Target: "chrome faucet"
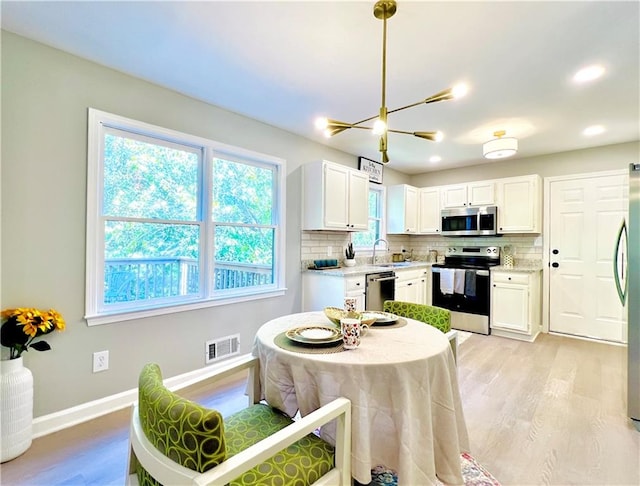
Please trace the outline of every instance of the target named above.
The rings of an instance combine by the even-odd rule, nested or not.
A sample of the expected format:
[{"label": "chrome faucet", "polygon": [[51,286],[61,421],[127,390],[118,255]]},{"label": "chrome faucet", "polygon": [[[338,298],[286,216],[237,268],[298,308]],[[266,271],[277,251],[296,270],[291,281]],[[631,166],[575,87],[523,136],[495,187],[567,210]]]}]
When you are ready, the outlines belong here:
[{"label": "chrome faucet", "polygon": [[376,247],[379,241],[380,242],[384,242],[386,245],[386,251],[390,250],[389,249],[389,246],[388,241],[382,238],[380,238],[376,240],[373,245],[373,251],[372,264],[375,265],[376,263]]}]

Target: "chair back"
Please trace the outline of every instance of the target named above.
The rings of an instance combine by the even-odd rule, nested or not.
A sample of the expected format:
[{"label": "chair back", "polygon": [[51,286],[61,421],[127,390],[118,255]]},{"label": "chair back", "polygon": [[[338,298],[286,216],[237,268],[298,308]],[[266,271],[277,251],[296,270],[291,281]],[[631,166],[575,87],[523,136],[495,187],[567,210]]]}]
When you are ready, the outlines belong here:
[{"label": "chair back", "polygon": [[[181,397],[167,389],[163,384],[161,372],[158,365],[152,363],[144,366],[139,378],[139,418],[142,429],[148,440],[163,454],[175,462],[193,471],[204,472],[223,462],[226,458],[223,417],[218,411],[203,407],[198,404]],[[147,484],[148,473],[140,466],[136,470],[140,484]]]},{"label": "chair back", "polygon": [[389,312],[394,314],[423,322],[437,328],[446,334],[451,330],[451,314],[448,309],[422,304],[399,301],[385,301],[383,308],[385,312]]}]

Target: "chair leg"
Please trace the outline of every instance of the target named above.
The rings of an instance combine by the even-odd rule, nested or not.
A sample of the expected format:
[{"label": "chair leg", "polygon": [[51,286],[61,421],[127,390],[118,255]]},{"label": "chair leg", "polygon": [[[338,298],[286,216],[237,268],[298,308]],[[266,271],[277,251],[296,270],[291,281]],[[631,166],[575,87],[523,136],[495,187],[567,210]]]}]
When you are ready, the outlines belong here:
[{"label": "chair leg", "polygon": [[454,360],[457,364],[457,356],[458,336],[458,332],[453,329],[448,332],[445,335],[448,339],[451,346],[454,358]]}]

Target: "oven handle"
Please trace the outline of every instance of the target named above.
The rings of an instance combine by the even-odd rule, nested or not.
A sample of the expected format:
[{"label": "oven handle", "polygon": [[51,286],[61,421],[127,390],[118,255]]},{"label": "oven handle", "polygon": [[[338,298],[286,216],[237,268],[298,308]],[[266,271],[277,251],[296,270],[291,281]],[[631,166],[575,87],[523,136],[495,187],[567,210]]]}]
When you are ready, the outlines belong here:
[{"label": "oven handle", "polygon": [[398,276],[392,276],[394,277],[376,278],[372,278],[368,281],[373,282],[377,282],[393,280],[398,279]]},{"label": "oven handle", "polygon": [[[489,270],[475,270],[477,276],[488,276],[490,275]],[[440,267],[432,267],[432,273],[439,273],[443,269]],[[451,268],[449,269],[453,269],[455,268]],[[472,270],[474,269],[469,269]]]}]

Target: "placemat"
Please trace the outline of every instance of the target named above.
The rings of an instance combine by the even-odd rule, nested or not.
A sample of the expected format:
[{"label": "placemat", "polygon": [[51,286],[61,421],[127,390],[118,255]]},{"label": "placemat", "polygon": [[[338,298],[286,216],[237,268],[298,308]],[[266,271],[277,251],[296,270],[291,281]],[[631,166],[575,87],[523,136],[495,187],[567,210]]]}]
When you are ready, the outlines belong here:
[{"label": "placemat", "polygon": [[339,340],[336,344],[324,346],[310,346],[298,343],[292,341],[286,336],[286,332],[282,332],[274,337],[274,343],[281,348],[288,351],[310,354],[330,354],[344,351],[343,342]]},{"label": "placemat", "polygon": [[375,330],[390,329],[395,329],[403,327],[407,325],[407,323],[406,319],[400,317],[399,319],[392,324],[388,324],[378,325],[371,326],[371,328]]}]

